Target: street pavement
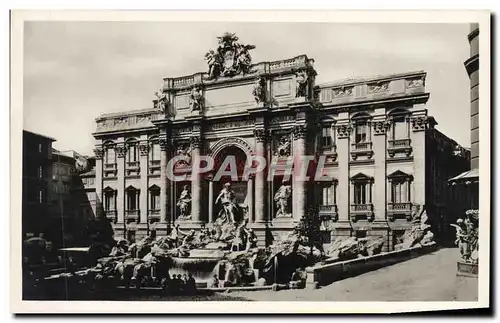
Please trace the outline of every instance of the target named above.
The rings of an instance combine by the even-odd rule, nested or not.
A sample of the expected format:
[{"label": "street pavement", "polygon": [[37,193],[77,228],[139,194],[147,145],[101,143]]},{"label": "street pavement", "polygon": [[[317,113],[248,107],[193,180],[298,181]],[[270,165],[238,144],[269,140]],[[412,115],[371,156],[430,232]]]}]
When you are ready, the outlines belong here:
[{"label": "street pavement", "polygon": [[243,298],[258,301],[478,301],[478,278],[456,276],[457,259],[460,259],[458,248],[443,248],[429,254],[374,271],[333,283],[316,290],[286,290],[275,292],[267,291],[245,292],[233,292],[228,294],[240,300]]}]

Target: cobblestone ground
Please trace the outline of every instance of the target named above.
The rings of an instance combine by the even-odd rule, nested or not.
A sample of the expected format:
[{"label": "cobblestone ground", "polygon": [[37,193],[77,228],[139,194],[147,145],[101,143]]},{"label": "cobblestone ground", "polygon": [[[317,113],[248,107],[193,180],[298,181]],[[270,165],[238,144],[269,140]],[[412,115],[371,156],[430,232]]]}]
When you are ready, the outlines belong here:
[{"label": "cobblestone ground", "polygon": [[478,301],[478,279],[474,278],[456,276],[456,264],[459,257],[459,251],[455,248],[440,249],[435,252],[391,266],[340,281],[316,290],[285,290],[277,292],[266,291],[258,292],[236,292],[229,294],[240,299],[245,298],[249,300],[268,301]]}]

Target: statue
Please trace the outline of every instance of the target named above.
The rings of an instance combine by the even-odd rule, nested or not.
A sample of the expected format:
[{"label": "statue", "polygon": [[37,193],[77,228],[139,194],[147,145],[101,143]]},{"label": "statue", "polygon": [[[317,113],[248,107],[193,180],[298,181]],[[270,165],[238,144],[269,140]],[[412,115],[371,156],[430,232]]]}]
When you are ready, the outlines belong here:
[{"label": "statue", "polygon": [[209,78],[210,79],[216,78],[219,74],[220,75],[223,60],[220,55],[212,50],[210,50],[210,51],[206,53],[205,58],[209,67],[209,72],[208,70]]},{"label": "statue", "polygon": [[190,105],[191,112],[196,111],[201,111],[202,109],[203,98],[202,89],[197,86],[193,87],[193,88],[191,92],[189,105]]},{"label": "statue", "polygon": [[275,153],[276,156],[279,157],[286,157],[290,155],[290,151],[291,145],[288,136],[282,136],[279,141],[277,149]]},{"label": "statue", "polygon": [[296,75],[296,80],[297,84],[296,89],[296,97],[303,97],[307,98],[308,96],[308,75],[306,71],[299,71]]},{"label": "statue", "polygon": [[219,46],[216,50],[210,50],[205,54],[205,58],[209,67],[208,76],[210,80],[222,76],[231,77],[241,73],[245,74],[249,72],[251,65],[251,57],[249,51],[256,47],[252,45],[243,45],[238,43],[238,37],[233,33],[225,33],[222,37],[217,37]]},{"label": "statue", "polygon": [[258,78],[260,79],[256,80],[252,94],[254,95],[254,100],[255,98],[256,103],[264,103],[266,100],[266,80],[263,78]]},{"label": "statue", "polygon": [[215,204],[221,203],[224,209],[220,211],[219,216],[222,220],[222,222],[226,222],[233,223],[236,221],[235,217],[236,213],[237,215],[238,207],[235,200],[235,191],[231,188],[231,183],[225,183],[224,187],[221,191],[216,199]]},{"label": "statue", "polygon": [[258,239],[255,233],[252,228],[246,229],[246,227],[245,226],[246,232],[246,242],[245,251],[247,251],[251,249],[256,248],[257,246]]},{"label": "statue", "polygon": [[167,96],[163,91],[162,89],[158,89],[156,93],[155,94],[158,100],[157,107],[163,114],[166,114],[167,112],[168,100]]},{"label": "statue", "polygon": [[456,228],[456,238],[455,242],[459,247],[462,258],[465,262],[470,263],[477,263],[478,259],[477,255],[478,249],[478,238],[479,240],[478,232],[477,219],[474,218],[474,210],[467,210],[465,219],[459,218],[456,223],[451,225]]},{"label": "statue", "polygon": [[184,185],[183,187],[183,191],[182,191],[177,203],[177,207],[178,206],[180,210],[180,214],[179,218],[182,219],[187,219],[190,217],[189,212],[189,206],[191,202],[191,198],[190,193],[188,189],[188,185]]},{"label": "statue", "polygon": [[184,159],[177,161],[178,164],[183,164],[190,165],[191,163],[191,146],[190,146],[183,144],[179,144],[177,147],[176,152],[176,156],[184,156]]},{"label": "statue", "polygon": [[289,211],[289,205],[288,207],[290,196],[291,198],[292,189],[290,185],[286,183],[283,183],[281,187],[279,188],[274,197],[274,201],[276,202],[278,210],[276,214],[276,217],[285,217],[289,216],[290,212]]}]

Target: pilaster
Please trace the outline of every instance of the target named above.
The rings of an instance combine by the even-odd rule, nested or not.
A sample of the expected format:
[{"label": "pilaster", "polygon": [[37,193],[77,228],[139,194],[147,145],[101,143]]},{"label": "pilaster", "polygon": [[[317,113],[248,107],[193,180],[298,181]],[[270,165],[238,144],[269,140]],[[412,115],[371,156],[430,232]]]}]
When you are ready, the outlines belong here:
[{"label": "pilaster", "polygon": [[[301,218],[305,215],[307,206],[307,183],[304,179],[297,176],[304,171],[308,167],[304,163],[303,157],[307,155],[306,146],[307,128],[307,124],[301,124],[295,126],[293,130],[294,131],[293,135],[294,139],[293,145],[294,165],[294,171],[292,193],[293,200],[292,213],[294,222],[299,222]],[[302,175],[307,176],[307,173]]]},{"label": "pilaster", "polygon": [[[264,171],[260,171],[255,174],[255,198],[254,221],[256,223],[263,223],[267,221],[266,214],[267,198],[267,190],[266,175]],[[263,129],[257,129],[254,131],[256,142],[256,156],[267,157],[266,150],[266,144],[268,137],[268,133]]]},{"label": "pilaster", "polygon": [[[374,153],[374,175],[373,198],[372,202],[374,205],[375,220],[381,221],[385,221],[387,204],[386,194],[387,190],[386,187],[387,183],[386,174],[386,162],[387,148],[386,146],[387,142],[386,137],[388,125],[385,120],[385,116],[381,116],[380,118],[374,119],[372,123],[374,136],[372,137]],[[385,109],[379,112],[385,114]]]},{"label": "pilaster", "polygon": [[106,217],[103,213],[103,193],[102,195],[103,187],[103,149],[101,145],[99,145],[93,150],[96,158],[95,173],[95,180],[96,200],[96,204],[95,217]]},{"label": "pilaster", "polygon": [[117,190],[117,224],[120,225],[125,226],[125,162],[126,148],[123,142],[119,142],[115,148],[115,150],[117,161],[117,177],[118,181]]},{"label": "pilaster", "polygon": [[147,227],[148,218],[149,214],[149,207],[148,202],[149,198],[148,175],[148,165],[149,145],[147,141],[147,135],[143,134],[145,135],[141,135],[141,142],[139,146],[140,158],[140,187],[139,206],[140,218],[139,222],[142,227]]},{"label": "pilaster", "polygon": [[202,197],[202,180],[198,170],[197,169],[200,165],[200,157],[201,147],[202,143],[200,134],[193,134],[190,139],[191,143],[191,152],[192,168],[193,170],[191,176],[191,194],[192,198],[191,207],[191,220],[196,223],[201,221]]},{"label": "pilaster", "polygon": [[[352,130],[349,120],[344,119],[343,121],[339,121],[336,126],[337,142],[338,164],[339,171],[338,174],[338,185],[337,194],[338,192],[337,201],[339,222],[345,221],[343,222],[349,221],[350,201],[349,197],[350,193],[349,168],[349,161],[350,157],[349,153],[350,139],[350,134]],[[339,115],[339,118],[346,118],[348,117],[347,113]]]}]

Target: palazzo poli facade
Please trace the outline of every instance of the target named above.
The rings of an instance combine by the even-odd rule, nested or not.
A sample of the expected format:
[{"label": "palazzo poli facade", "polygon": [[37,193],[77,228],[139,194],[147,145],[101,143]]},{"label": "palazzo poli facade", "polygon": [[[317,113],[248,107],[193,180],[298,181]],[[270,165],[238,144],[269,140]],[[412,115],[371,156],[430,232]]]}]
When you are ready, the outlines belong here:
[{"label": "palazzo poli facade", "polygon": [[[427,114],[426,103],[430,97],[425,88],[426,73],[421,71],[360,79],[354,79],[320,85],[315,84],[314,60],[304,55],[280,61],[251,63],[250,52],[255,46],[239,44],[236,35],[227,34],[219,38],[219,48],[206,54],[210,72],[164,79],[151,108],[123,113],[102,115],[96,119],[97,128],[94,134],[96,145],[95,190],[98,202],[96,213],[112,220],[116,238],[138,239],[153,232],[160,237],[178,223],[182,229],[195,229],[216,219],[222,207],[217,198],[226,181],[230,181],[236,200],[259,238],[259,244],[269,244],[277,234],[291,230],[311,206],[318,207],[326,242],[337,236],[383,236],[387,238],[386,250],[390,250],[405,230],[411,227],[412,216],[425,209],[432,224],[441,225],[446,199],[446,180],[468,168],[466,154],[457,151],[457,144],[434,128],[436,121]],[[226,156],[235,156],[237,165],[244,165],[251,156],[264,156],[269,163],[283,164],[289,157],[306,156],[326,156],[323,173],[333,178],[330,182],[298,181],[294,171],[289,182],[283,182],[283,171],[277,170],[268,181],[268,172],[258,172],[247,181],[230,179],[213,180],[214,174],[198,174],[190,172],[201,156],[211,156],[219,166]],[[183,156],[184,160],[175,163],[174,174],[187,176],[183,181],[173,181],[167,174],[168,162],[176,156]],[[285,191],[285,197],[276,195]]]}]

